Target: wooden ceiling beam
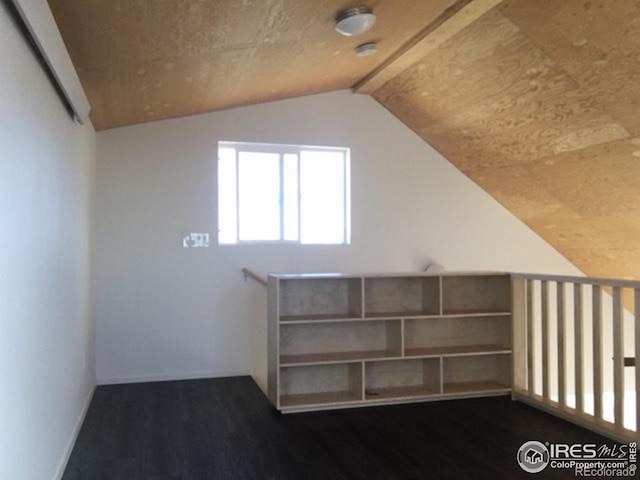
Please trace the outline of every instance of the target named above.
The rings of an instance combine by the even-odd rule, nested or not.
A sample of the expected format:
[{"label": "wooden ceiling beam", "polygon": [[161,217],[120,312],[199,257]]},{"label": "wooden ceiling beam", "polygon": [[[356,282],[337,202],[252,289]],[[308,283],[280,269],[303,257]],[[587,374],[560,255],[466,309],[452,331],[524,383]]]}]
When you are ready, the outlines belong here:
[{"label": "wooden ceiling beam", "polygon": [[441,45],[490,10],[500,4],[504,0],[457,0],[440,15],[374,70],[355,84],[352,88],[354,92],[364,94],[371,94],[421,59],[430,52]]}]

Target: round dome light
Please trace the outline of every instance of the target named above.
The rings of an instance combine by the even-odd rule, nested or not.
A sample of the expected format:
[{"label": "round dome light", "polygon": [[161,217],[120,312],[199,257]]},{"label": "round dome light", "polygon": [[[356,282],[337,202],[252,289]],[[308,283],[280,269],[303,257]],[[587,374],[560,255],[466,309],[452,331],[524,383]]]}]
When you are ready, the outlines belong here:
[{"label": "round dome light", "polygon": [[374,25],[376,18],[371,8],[367,7],[354,7],[339,13],[336,18],[336,31],[345,36],[356,36],[364,33],[370,29]]},{"label": "round dome light", "polygon": [[373,54],[377,52],[377,47],[375,43],[371,42],[367,43],[365,43],[357,46],[356,48],[355,46],[355,52],[357,56],[362,57],[367,56]]}]

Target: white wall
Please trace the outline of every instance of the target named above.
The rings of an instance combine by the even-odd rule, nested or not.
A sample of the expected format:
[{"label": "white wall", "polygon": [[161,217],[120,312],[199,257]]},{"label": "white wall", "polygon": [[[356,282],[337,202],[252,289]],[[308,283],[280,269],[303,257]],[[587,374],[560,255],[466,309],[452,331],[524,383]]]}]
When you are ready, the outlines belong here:
[{"label": "white wall", "polygon": [[[485,269],[580,274],[572,265],[370,97],[344,91],[105,131],[98,134],[96,271],[97,370],[98,382],[175,378],[246,373],[259,370],[266,355],[263,337],[252,333],[263,331],[266,319],[266,293],[260,285],[242,282],[240,268],[246,266],[261,272],[343,271],[347,272],[414,271],[422,268],[429,258],[437,260],[448,269]],[[216,232],[216,142],[220,140],[347,146],[352,148],[352,244],[348,246],[214,246],[209,249],[181,249],[180,238],[189,231]]]},{"label": "white wall", "polygon": [[90,315],[89,269],[90,221],[93,194],[95,135],[92,127],[75,125],[10,17],[3,1],[0,5],[0,368],[0,478],[10,480],[42,480],[58,477],[62,470],[79,421],[95,384],[94,331]]}]

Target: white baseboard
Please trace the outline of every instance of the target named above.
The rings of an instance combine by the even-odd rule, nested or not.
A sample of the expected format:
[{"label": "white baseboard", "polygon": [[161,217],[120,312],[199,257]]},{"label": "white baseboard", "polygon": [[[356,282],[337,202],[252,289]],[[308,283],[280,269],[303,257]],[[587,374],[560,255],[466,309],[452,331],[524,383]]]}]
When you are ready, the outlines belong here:
[{"label": "white baseboard", "polygon": [[66,448],[57,468],[54,476],[54,480],[61,480],[79,433],[84,421],[93,397],[96,385],[94,385],[89,392],[86,398],[82,409],[67,444]]},{"label": "white baseboard", "polygon": [[98,378],[97,383],[100,385],[126,384],[129,383],[141,383],[167,381],[173,381],[199,379],[214,378],[241,376],[248,376],[251,374],[247,371],[215,371],[213,372],[185,373],[181,374],[156,374],[140,376],[130,376],[116,377]]}]

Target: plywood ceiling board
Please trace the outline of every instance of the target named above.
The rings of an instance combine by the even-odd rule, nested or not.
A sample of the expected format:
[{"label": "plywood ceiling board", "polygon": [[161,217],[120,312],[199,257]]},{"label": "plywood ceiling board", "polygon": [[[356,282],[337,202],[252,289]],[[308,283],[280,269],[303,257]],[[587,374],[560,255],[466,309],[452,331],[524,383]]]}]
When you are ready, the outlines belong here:
[{"label": "plywood ceiling board", "polygon": [[526,222],[532,219],[549,216],[564,208],[562,204],[548,191],[542,183],[532,176],[526,165],[515,165],[493,168],[483,168],[474,170],[467,173],[475,182],[485,190],[491,193],[493,197],[517,216]]},{"label": "plywood ceiling board", "polygon": [[[481,168],[465,172],[522,219],[528,222],[535,218],[544,219],[560,211],[573,212],[576,221],[593,218],[605,218],[620,215],[640,215],[640,196],[636,190],[640,182],[640,162],[633,161],[633,153],[638,146],[627,140],[597,146],[521,165],[496,168]],[[638,237],[629,234],[628,241],[635,244]]]},{"label": "plywood ceiling board", "polygon": [[[572,261],[580,268],[592,275],[609,276],[630,276],[637,275],[634,265],[640,264],[640,221],[640,196],[636,190],[640,182],[640,167],[629,163],[628,159],[634,147],[632,142],[615,142],[608,145],[580,151],[580,156],[573,153],[565,155],[573,157],[524,165],[494,169],[472,171],[468,174],[505,206]],[[602,270],[604,259],[615,260],[616,264],[626,264],[627,269]],[[589,150],[599,150],[590,154],[585,154]]]},{"label": "plywood ceiling board", "polygon": [[[533,162],[557,153],[582,149],[593,143],[619,138],[626,138],[627,132],[616,124],[607,116],[587,118],[583,116],[576,116],[560,122],[547,122],[539,121],[520,126],[501,128],[499,121],[494,124],[474,125],[437,135],[451,145],[446,150],[459,159],[457,165],[464,171],[481,166],[499,166]],[[500,152],[500,156],[489,155],[483,158],[478,158],[478,151],[489,152]],[[456,138],[463,140],[456,143]]]},{"label": "plywood ceiling board", "polygon": [[[516,26],[497,12],[490,12],[450,41],[377,91],[374,96],[419,133],[440,144],[446,139],[453,145],[444,149],[444,153],[456,159],[456,164],[463,170],[480,161],[485,165],[492,160],[494,166],[506,163],[523,163],[557,152],[579,149],[589,145],[627,137],[629,133],[593,102],[587,101],[588,97],[564,71],[545,56],[541,48],[518,30]],[[501,147],[502,156],[483,156],[478,161],[478,152],[497,151],[491,144]],[[568,100],[574,100],[574,104],[566,109]],[[563,109],[553,110],[554,105],[561,105]]]},{"label": "plywood ceiling board", "polygon": [[[109,0],[48,0],[93,107],[93,122],[97,129],[101,129],[222,109],[237,106],[350,87],[405,43],[455,1],[368,0],[361,2],[374,8],[378,21],[372,30],[361,37],[347,38],[334,32],[334,15],[353,4],[344,0]],[[378,41],[379,54],[358,59],[352,50],[357,44],[373,40]]]},{"label": "plywood ceiling board", "polygon": [[[586,23],[581,10],[590,2],[526,1],[512,0],[486,14],[376,91],[374,97],[437,149],[473,180],[588,274],[604,276],[638,276],[640,271],[640,141],[634,129],[638,116],[630,113],[635,105],[637,62],[636,32],[627,31],[637,15],[629,2],[607,3],[607,9],[621,9],[604,15],[591,12]],[[588,31],[589,39],[586,43],[578,37]],[[591,2],[602,10],[605,2]],[[614,63],[610,72],[601,67]]]},{"label": "plywood ceiling board", "polygon": [[560,122],[577,115],[595,114],[600,115],[602,111],[597,103],[575,86],[574,82],[556,68],[543,73],[537,69],[531,69],[529,75],[519,77],[509,88],[509,95],[494,95],[481,99],[465,108],[460,104],[450,105],[446,113],[441,114],[442,121],[433,122],[435,126],[443,130],[460,128],[464,126],[494,124],[501,129],[515,128],[538,122]]},{"label": "plywood ceiling board", "polygon": [[623,0],[613,2],[577,0],[570,0],[563,2],[533,2],[515,0],[504,4],[502,12],[539,44],[552,59],[559,64],[590,94],[597,97],[609,113],[634,135],[640,134],[640,119],[637,113],[640,103],[640,70],[638,66],[640,47],[640,5],[637,1]]},{"label": "plywood ceiling board", "polygon": [[[640,219],[640,193],[637,189],[640,185],[640,163],[631,156],[634,146],[622,141],[620,150],[628,149],[628,154],[617,156],[613,153],[600,155],[589,159],[577,157],[573,155],[557,156],[546,164],[544,162],[532,164],[529,168],[532,176],[545,185],[546,189],[564,205],[583,217],[604,216],[635,212]],[[630,236],[630,241],[637,243],[638,238]]]}]

